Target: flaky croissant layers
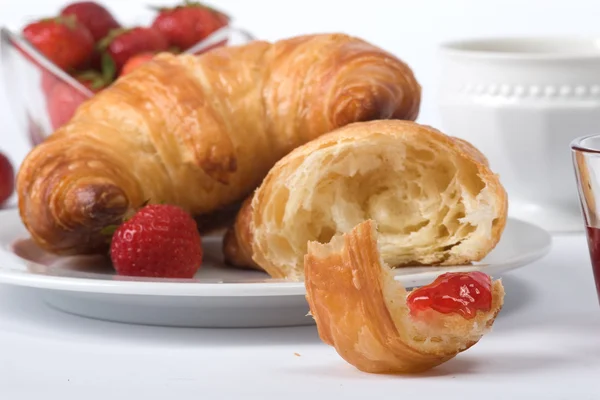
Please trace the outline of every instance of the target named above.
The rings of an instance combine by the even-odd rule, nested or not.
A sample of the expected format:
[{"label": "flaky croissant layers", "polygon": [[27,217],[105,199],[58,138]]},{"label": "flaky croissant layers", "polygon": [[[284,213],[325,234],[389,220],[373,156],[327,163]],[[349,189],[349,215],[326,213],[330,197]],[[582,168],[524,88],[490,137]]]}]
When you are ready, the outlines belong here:
[{"label": "flaky croissant layers", "polygon": [[433,128],[409,121],[387,120],[353,123],[333,131],[297,148],[275,164],[252,197],[245,202],[232,229],[225,237],[224,249],[227,260],[237,266],[263,269],[274,277],[302,281],[307,243],[312,241],[326,243],[334,236],[348,232],[360,223],[372,218],[379,226],[378,242],[383,260],[391,267],[414,265],[458,265],[481,260],[496,246],[505,227],[508,208],[507,195],[496,174],[492,172],[485,157],[469,143],[446,135]]},{"label": "flaky croissant layers", "polygon": [[247,200],[239,213],[235,224],[225,237],[224,249],[227,260],[236,266],[261,268],[274,277],[296,280],[303,280],[303,263],[309,241],[326,243],[335,235],[348,232],[361,222],[371,219],[379,226],[378,241],[384,261],[392,267],[420,264],[425,265],[448,265],[465,264],[482,259],[496,246],[505,227],[508,208],[507,195],[497,175],[491,171],[484,156],[469,143],[446,135],[433,128],[408,121],[369,121],[347,125],[299,147],[276,163],[251,199]]},{"label": "flaky croissant layers", "polygon": [[94,253],[106,250],[106,238],[100,233],[105,226],[121,222],[124,215],[147,201],[176,204],[196,216],[208,214],[241,200],[258,186],[274,163],[296,147],[334,129],[352,122],[379,119],[415,119],[419,109],[420,87],[409,67],[392,55],[359,39],[339,34],[326,34],[297,37],[273,43],[258,41],[243,46],[220,48],[199,56],[163,54],[123,78],[82,105],[72,120],[26,156],[18,175],[17,186],[21,218],[35,241],[46,250],[59,254]]}]

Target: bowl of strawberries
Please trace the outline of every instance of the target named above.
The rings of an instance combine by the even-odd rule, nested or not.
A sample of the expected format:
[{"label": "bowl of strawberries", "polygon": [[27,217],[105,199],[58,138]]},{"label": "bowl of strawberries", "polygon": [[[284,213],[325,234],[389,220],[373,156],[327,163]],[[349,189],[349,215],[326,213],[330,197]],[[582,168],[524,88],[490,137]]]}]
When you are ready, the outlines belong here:
[{"label": "bowl of strawberries", "polygon": [[201,54],[216,47],[243,44],[253,40],[253,36],[243,29],[234,27],[231,18],[223,12],[201,3],[188,1],[174,7],[153,9],[151,20],[147,23],[130,26],[121,24],[108,9],[93,1],[84,1],[67,4],[56,15],[32,21],[17,33],[5,27],[0,30],[0,46],[4,86],[18,122],[34,147],[71,118],[80,104],[111,85],[116,80],[162,52]]}]

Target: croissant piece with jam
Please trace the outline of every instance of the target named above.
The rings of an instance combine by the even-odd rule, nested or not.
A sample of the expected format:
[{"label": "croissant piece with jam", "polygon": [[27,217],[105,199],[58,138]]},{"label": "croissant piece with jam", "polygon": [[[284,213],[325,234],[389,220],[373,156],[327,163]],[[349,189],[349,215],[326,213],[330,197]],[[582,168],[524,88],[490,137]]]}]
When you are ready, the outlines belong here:
[{"label": "croissant piece with jam", "polygon": [[493,281],[486,275],[480,272],[443,274],[430,285],[408,292],[394,277],[391,270],[382,259],[377,243],[377,228],[373,221],[369,220],[359,224],[346,234],[335,236],[327,245],[311,241],[304,261],[306,290],[310,311],[316,322],[321,339],[336,349],[340,356],[360,370],[373,373],[415,373],[424,371],[446,362],[477,343],[485,333],[489,331],[503,304],[504,290],[500,280]]}]

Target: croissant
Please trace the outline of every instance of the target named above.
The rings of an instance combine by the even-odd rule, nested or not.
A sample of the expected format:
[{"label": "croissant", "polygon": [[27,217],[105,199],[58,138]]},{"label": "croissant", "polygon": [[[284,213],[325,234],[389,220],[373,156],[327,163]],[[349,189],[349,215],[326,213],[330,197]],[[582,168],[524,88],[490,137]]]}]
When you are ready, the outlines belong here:
[{"label": "croissant", "polygon": [[309,241],[328,242],[334,235],[350,231],[357,224],[368,219],[374,219],[380,228],[378,240],[384,261],[393,267],[412,265],[458,265],[480,260],[495,247],[505,227],[507,215],[507,195],[497,176],[489,168],[486,158],[469,143],[446,135],[432,128],[409,121],[390,120],[353,123],[322,136],[296,149],[275,164],[253,196],[240,210],[232,231],[227,234],[224,243],[225,260],[236,266],[259,267],[274,277],[300,281],[303,276],[303,261]]},{"label": "croissant", "polygon": [[146,202],[176,204],[196,216],[208,215],[242,200],[256,188],[275,162],[294,148],[326,132],[355,121],[378,119],[415,119],[420,107],[420,87],[409,67],[394,56],[362,40],[340,34],[298,36],[271,44],[260,40],[243,46],[219,48],[200,56],[163,54],[124,77],[82,105],[71,120],[28,154],[19,172],[17,185],[21,218],[35,241],[46,250],[60,254],[84,254],[104,251],[107,245],[102,230],[108,225],[119,223],[124,216]]},{"label": "croissant", "polygon": [[[489,331],[503,304],[504,290],[499,279],[491,283],[489,309],[479,309],[468,319],[458,313],[442,313],[430,308],[414,315],[407,304],[407,292],[399,282],[395,281],[391,269],[384,263],[378,250],[376,224],[370,220],[359,224],[343,236],[336,236],[327,244],[311,242],[304,262],[306,294],[311,313],[316,322],[320,338],[327,344],[334,346],[340,356],[362,371],[374,373],[413,373],[425,371],[447,361],[477,343],[484,334]],[[471,296],[468,286],[461,288],[461,295]]]}]

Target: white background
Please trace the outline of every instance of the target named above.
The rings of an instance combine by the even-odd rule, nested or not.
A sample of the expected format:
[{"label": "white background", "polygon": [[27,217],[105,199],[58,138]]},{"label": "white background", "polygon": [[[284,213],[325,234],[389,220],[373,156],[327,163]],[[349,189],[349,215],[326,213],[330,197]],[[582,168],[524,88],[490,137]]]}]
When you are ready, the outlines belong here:
[{"label": "white background", "polygon": [[[339,31],[359,36],[396,54],[411,65],[423,87],[424,97],[419,121],[440,127],[436,107],[437,69],[437,48],[440,42],[453,39],[476,36],[521,35],[600,35],[600,1],[596,0],[362,0],[300,0],[294,1],[278,0],[213,0],[210,4],[217,5],[235,18],[238,25],[247,28],[259,38],[271,40],[307,33]],[[0,0],[0,24],[19,28],[31,19],[55,14],[65,0]],[[12,120],[8,101],[0,90],[0,151],[6,152],[18,165],[28,150],[28,144]],[[148,22],[152,15],[145,5],[175,3],[170,0],[108,0],[104,2],[122,22]],[[3,85],[0,77],[0,89]]]}]

